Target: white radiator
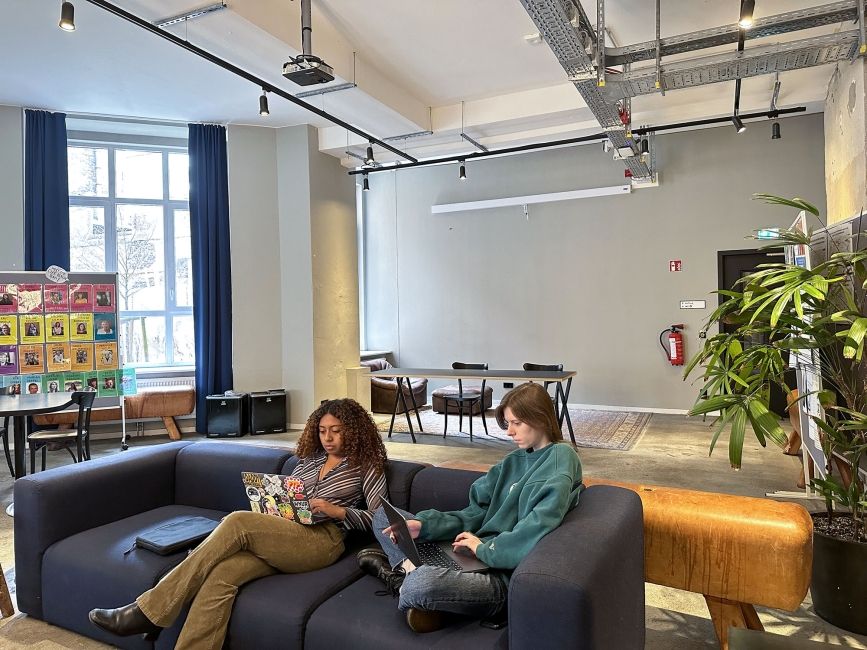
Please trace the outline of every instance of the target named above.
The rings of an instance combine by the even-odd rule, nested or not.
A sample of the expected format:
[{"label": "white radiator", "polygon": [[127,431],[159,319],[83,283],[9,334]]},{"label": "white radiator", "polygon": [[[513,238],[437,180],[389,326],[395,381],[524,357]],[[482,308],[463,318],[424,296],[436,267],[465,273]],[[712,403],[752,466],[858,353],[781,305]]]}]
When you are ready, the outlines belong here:
[{"label": "white radiator", "polygon": [[195,387],[195,378],[190,376],[184,377],[141,377],[137,379],[137,386],[141,388],[147,388],[165,386],[186,386]]}]

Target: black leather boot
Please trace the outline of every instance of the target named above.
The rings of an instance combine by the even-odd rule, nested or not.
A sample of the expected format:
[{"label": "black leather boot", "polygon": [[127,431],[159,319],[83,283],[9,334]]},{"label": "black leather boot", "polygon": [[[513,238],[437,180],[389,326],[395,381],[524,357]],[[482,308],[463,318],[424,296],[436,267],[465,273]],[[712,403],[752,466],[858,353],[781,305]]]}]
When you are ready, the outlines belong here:
[{"label": "black leather boot", "polygon": [[378,549],[364,549],[357,554],[357,559],[359,567],[366,573],[382,581],[386,587],[386,591],[382,592],[383,594],[388,593],[394,597],[398,596],[400,588],[405,577],[405,572],[402,568],[392,569],[385,553]]},{"label": "black leather boot", "polygon": [[118,636],[129,636],[144,634],[146,640],[155,641],[163,628],[150,621],[135,602],[128,605],[114,609],[94,609],[89,612],[89,619],[93,624],[102,629]]}]

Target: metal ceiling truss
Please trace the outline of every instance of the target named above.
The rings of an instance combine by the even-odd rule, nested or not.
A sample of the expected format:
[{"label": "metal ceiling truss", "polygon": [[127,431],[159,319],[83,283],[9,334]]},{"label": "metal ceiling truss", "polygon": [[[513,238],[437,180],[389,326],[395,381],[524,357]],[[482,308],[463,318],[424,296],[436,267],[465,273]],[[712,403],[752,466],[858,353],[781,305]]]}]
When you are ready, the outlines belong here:
[{"label": "metal ceiling truss", "polygon": [[[605,48],[604,38],[604,0],[596,0],[597,22],[595,32],[578,0],[521,0],[524,7],[615,148],[623,154],[629,147],[634,153],[622,158],[634,177],[642,180],[653,175],[653,155],[650,167],[639,157],[636,144],[630,136],[630,97],[788,71],[852,59],[867,50],[864,32],[864,0],[846,0],[758,19],[748,31],[740,30],[737,23],[661,39],[659,35],[659,2],[656,3],[656,39],[623,47]],[[858,24],[855,28],[832,34],[676,62],[662,66],[661,57],[715,47],[817,27],[849,22]],[[632,70],[631,63],[653,60],[656,64]],[[623,66],[622,72],[613,75],[605,66]]]},{"label": "metal ceiling truss", "polygon": [[[652,177],[652,171],[641,158],[635,142],[628,135],[629,123],[622,120],[620,107],[603,95],[604,65],[598,67],[603,70],[600,74],[589,51],[593,51],[597,32],[593,30],[578,0],[520,0],[539,30],[544,40],[555,54],[570,79],[592,112],[615,149],[622,152],[629,148],[633,154],[625,156],[623,160],[632,177],[638,179],[648,179]],[[598,33],[604,34],[604,21],[600,20],[601,29]],[[602,4],[604,0],[597,0],[598,4]]]},{"label": "metal ceiling truss", "polygon": [[[859,29],[735,52],[687,60],[664,65],[661,70],[662,87],[670,91],[767,74],[782,72],[852,59],[858,54],[860,42]],[[656,85],[656,70],[653,66],[619,74],[602,89],[609,103],[626,98],[658,92]]]},{"label": "metal ceiling truss", "polygon": [[[752,27],[744,32],[746,41],[827,25],[858,21],[858,10],[856,0],[843,1],[756,19]],[[737,43],[740,30],[737,23],[660,39],[660,56],[666,56]],[[613,66],[656,58],[656,41],[652,40],[622,47],[606,48],[606,65]]]}]

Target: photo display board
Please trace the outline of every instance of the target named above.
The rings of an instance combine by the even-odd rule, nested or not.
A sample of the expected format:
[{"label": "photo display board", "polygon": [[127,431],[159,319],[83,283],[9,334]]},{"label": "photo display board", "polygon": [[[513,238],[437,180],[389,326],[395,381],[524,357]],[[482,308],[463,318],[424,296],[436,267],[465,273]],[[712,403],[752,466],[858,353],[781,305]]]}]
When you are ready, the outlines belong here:
[{"label": "photo display board", "polygon": [[112,273],[70,273],[66,283],[51,282],[43,272],[0,272],[0,386],[12,387],[13,394],[33,393],[95,391],[99,398],[116,398],[99,401],[115,403],[122,393],[122,385],[135,386],[134,369],[121,370],[118,341],[117,276]]}]

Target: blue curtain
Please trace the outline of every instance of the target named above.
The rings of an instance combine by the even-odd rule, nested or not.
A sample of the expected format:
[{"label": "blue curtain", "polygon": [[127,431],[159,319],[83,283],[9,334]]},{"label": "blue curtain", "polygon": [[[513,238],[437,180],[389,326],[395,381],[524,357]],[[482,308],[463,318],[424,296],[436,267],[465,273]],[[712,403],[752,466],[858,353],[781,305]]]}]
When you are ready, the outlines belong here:
[{"label": "blue curtain", "polygon": [[198,433],[207,433],[206,396],[221,393],[233,387],[232,359],[232,317],[226,128],[215,125],[189,124],[190,196],[189,200],[191,225],[194,329],[196,365],[196,424]]},{"label": "blue curtain", "polygon": [[25,110],[25,151],[25,269],[33,271],[45,270],[51,265],[57,265],[69,271],[70,263],[70,243],[67,144],[65,114],[42,111]]}]

